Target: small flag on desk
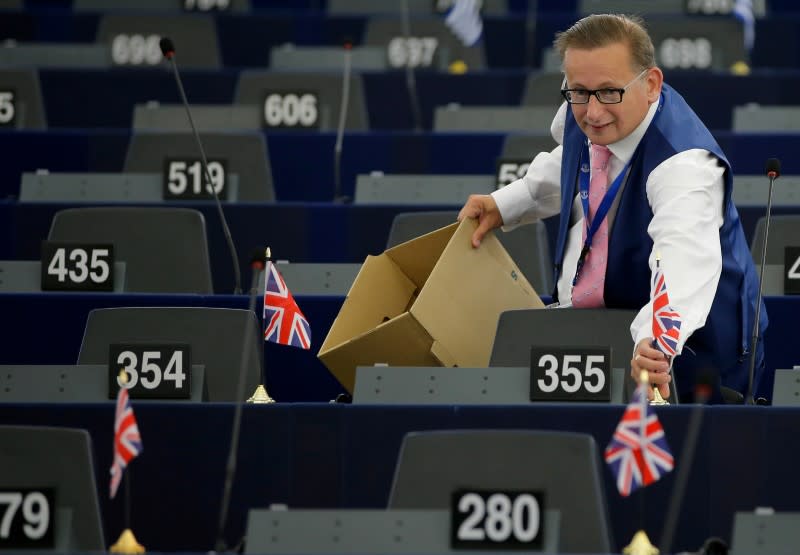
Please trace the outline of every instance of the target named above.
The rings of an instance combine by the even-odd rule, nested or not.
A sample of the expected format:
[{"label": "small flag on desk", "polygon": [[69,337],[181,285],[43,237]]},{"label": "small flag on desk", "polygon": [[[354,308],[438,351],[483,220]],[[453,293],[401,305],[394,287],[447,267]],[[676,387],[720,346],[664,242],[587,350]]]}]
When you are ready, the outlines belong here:
[{"label": "small flag on desk", "polygon": [[755,35],[755,21],[753,0],[735,0],[732,10],[733,16],[741,22],[743,27],[743,40],[746,51],[750,53],[754,45]]},{"label": "small flag on desk", "polygon": [[114,498],[122,478],[123,472],[132,459],[142,452],[143,446],[136,419],[129,399],[128,390],[121,386],[117,396],[114,431],[114,446],[113,461],[110,471],[111,476],[110,489],[110,499]]},{"label": "small flag on desk", "polygon": [[479,41],[482,35],[483,25],[478,5],[476,0],[455,0],[454,4],[445,19],[445,23],[450,29],[462,42],[466,46],[473,46]]},{"label": "small flag on desk", "polygon": [[682,320],[680,314],[671,307],[664,274],[657,260],[656,272],[653,277],[651,295],[653,307],[652,329],[655,347],[661,351],[668,357],[675,357],[678,347]]},{"label": "small flag on desk", "polygon": [[649,404],[646,391],[647,384],[640,384],[636,389],[632,399],[625,411],[605,452],[605,458],[616,478],[617,488],[622,496],[627,496],[637,488],[646,486],[658,480],[664,474],[672,470],[674,465],[674,460],[665,438],[664,431],[656,414]]},{"label": "small flag on desk", "polygon": [[264,323],[264,339],[275,343],[309,349],[311,342],[311,330],[308,322],[296,303],[278,270],[272,262],[268,260],[265,271],[265,290],[263,319]]}]

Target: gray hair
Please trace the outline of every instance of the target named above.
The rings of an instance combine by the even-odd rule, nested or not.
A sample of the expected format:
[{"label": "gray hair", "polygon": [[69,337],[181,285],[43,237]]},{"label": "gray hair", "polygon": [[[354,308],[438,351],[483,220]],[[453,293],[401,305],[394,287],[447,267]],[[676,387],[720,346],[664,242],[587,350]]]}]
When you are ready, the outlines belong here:
[{"label": "gray hair", "polygon": [[633,15],[611,14],[594,14],[583,18],[571,26],[568,30],[558,33],[553,43],[563,62],[567,48],[590,49],[608,46],[612,44],[621,43],[628,45],[631,56],[632,70],[636,72],[656,66],[654,45],[645,27],[643,19]]}]

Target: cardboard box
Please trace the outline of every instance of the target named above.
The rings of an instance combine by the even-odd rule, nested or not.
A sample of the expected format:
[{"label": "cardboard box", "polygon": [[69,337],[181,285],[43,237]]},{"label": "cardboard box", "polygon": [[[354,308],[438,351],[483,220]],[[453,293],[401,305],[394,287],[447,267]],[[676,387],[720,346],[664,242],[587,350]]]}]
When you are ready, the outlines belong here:
[{"label": "cardboard box", "polygon": [[466,219],[396,246],[377,256],[368,256],[357,276],[318,354],[320,359],[348,391],[353,392],[356,366],[384,363],[394,366],[457,366],[480,367],[488,365],[500,313],[506,310],[543,307],[543,302],[492,232],[487,234],[478,250],[471,246],[470,238],[477,225],[476,220]]}]

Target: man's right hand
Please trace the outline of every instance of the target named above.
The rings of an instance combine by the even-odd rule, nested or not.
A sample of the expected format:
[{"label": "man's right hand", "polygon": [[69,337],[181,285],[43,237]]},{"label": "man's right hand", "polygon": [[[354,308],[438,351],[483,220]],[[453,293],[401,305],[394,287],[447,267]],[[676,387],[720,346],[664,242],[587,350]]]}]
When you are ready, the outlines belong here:
[{"label": "man's right hand", "polygon": [[467,201],[458,214],[458,221],[462,221],[465,218],[474,218],[478,219],[478,226],[472,236],[472,244],[474,248],[479,247],[482,239],[487,232],[503,225],[503,221],[496,203],[494,199],[491,195],[470,195]]},{"label": "man's right hand", "polygon": [[672,380],[670,372],[670,364],[666,356],[659,350],[652,346],[653,338],[645,338],[638,343],[635,348],[634,355],[631,361],[631,376],[637,384],[640,378],[640,374],[642,370],[646,370],[649,376],[648,399],[653,400],[653,387],[658,387],[660,393],[663,399],[667,399],[670,394],[670,388],[669,384]]}]

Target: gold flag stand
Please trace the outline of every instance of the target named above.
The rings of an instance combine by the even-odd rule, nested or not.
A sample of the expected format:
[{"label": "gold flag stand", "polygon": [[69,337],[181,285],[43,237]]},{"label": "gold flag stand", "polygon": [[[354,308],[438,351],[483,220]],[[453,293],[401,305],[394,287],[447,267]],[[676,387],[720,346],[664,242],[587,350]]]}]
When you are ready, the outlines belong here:
[{"label": "gold flag stand", "polygon": [[643,530],[639,530],[635,534],[630,544],[623,548],[623,554],[628,555],[659,555],[659,550],[651,544],[647,535]]},{"label": "gold flag stand", "polygon": [[[259,384],[251,397],[247,399],[247,403],[254,404],[262,404],[275,403],[275,401],[267,392],[263,384]],[[269,246],[265,250],[265,263],[269,263],[271,258],[271,250]],[[262,332],[264,331],[262,327]]]},{"label": "gold flag stand", "polygon": [[[652,387],[654,395],[653,399],[649,402],[651,406],[657,406],[670,405],[670,402],[663,398],[660,393],[658,386],[657,385]],[[648,375],[644,375],[641,379],[646,383],[648,383]],[[670,364],[669,371],[671,374],[672,370],[672,359],[669,359]]]},{"label": "gold flag stand", "polygon": [[121,534],[117,542],[110,546],[109,552],[123,554],[140,554],[145,553],[145,549],[136,539],[133,533],[130,529],[125,529]]},{"label": "gold flag stand", "polygon": [[657,386],[653,387],[654,398],[649,402],[652,406],[670,405],[669,401],[665,400],[661,395]]},{"label": "gold flag stand", "polygon": [[256,404],[260,404],[273,403],[276,401],[270,397],[263,385],[258,385],[254,393],[251,397],[247,399],[247,403]]},{"label": "gold flag stand", "polygon": [[[135,536],[130,528],[124,529],[116,543],[112,544],[109,548],[109,553],[132,554],[130,555],[145,553],[145,548],[136,540]],[[120,371],[118,380],[121,387],[125,387],[129,379],[128,375],[124,367]],[[126,496],[128,495],[126,490]]]},{"label": "gold flag stand", "polygon": [[[659,390],[657,386],[652,388],[654,393],[654,398],[650,401],[650,405],[655,406],[669,405],[670,403],[662,397]],[[656,252],[656,267],[659,267],[661,258],[660,252]],[[648,383],[647,375],[642,375],[641,379],[644,383]],[[669,372],[673,371],[672,370],[672,359],[668,357],[669,363],[670,363]],[[655,313],[653,315],[655,318]]]}]

